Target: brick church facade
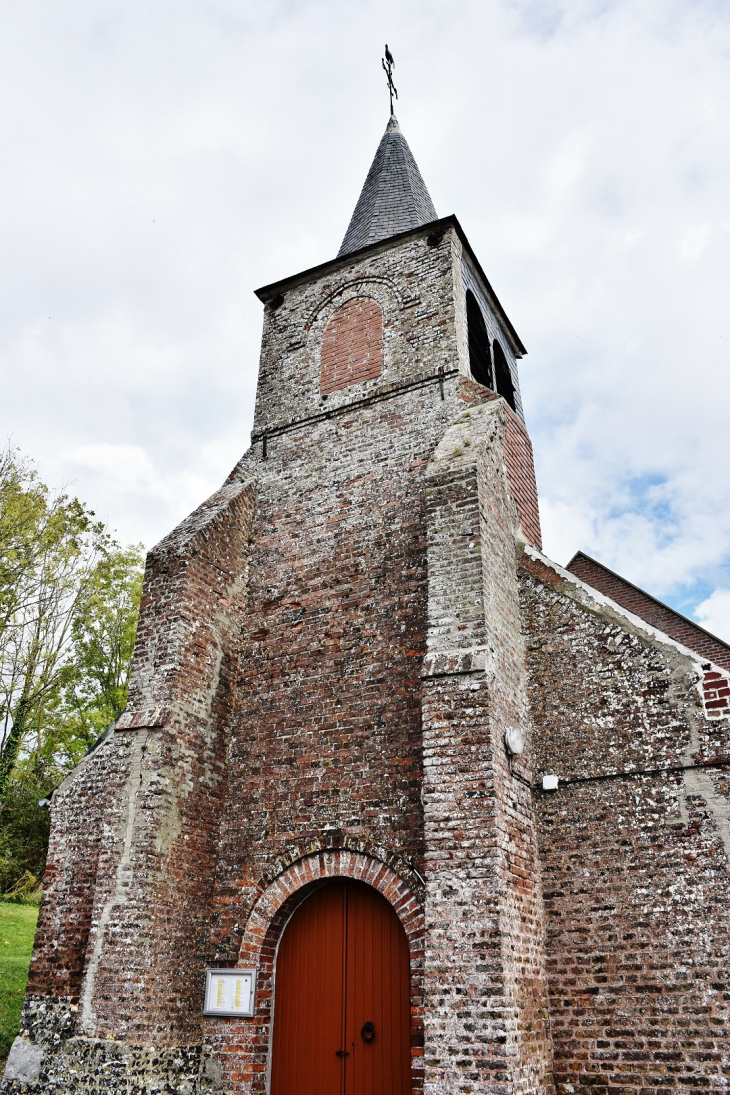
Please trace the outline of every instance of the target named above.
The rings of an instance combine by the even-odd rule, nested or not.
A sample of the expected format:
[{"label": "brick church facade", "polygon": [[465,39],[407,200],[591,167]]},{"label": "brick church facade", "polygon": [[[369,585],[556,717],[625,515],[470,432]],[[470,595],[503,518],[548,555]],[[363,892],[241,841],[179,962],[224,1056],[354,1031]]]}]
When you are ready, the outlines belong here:
[{"label": "brick church facade", "polygon": [[[730,1088],[730,648],[582,553],[565,570],[542,554],[532,450],[523,415],[516,364],[525,351],[455,217],[439,219],[396,119],[390,119],[337,258],[258,291],[265,315],[252,444],[219,490],[149,553],[128,709],[53,796],[51,843],[26,1005],[1,1091],[319,1095],[523,1095],[659,1095]],[[252,1014],[204,1014],[208,969],[255,973]]]}]

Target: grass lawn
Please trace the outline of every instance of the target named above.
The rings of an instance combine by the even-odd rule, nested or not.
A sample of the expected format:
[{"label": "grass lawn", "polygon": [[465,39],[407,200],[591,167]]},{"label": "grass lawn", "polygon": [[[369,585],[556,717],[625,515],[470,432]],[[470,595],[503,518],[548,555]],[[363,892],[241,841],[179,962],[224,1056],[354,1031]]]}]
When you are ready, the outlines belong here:
[{"label": "grass lawn", "polygon": [[19,1021],[26,985],[38,913],[38,908],[34,906],[0,902],[0,1060],[5,1059],[18,1032]]}]

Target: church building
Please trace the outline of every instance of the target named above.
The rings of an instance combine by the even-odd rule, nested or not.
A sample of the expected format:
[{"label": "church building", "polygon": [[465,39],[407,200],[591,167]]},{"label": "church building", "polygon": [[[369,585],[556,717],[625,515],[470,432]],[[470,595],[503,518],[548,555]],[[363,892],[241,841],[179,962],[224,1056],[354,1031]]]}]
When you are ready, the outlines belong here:
[{"label": "church building", "polygon": [[583,553],[563,567],[543,555],[532,450],[521,401],[518,362],[526,351],[455,215],[440,218],[395,116],[390,117],[337,257],[260,289],[264,331],[251,444],[220,489],[149,552],[128,708],[53,795],[48,865],[26,1003],[0,1091],[94,1095],[665,1095],[730,1091],[730,647]]}]

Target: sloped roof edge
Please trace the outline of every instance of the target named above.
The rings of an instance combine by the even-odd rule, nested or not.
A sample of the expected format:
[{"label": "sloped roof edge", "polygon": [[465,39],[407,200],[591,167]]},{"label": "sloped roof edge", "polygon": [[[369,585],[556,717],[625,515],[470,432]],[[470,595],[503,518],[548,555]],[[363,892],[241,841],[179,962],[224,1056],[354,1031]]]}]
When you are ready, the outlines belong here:
[{"label": "sloped roof edge", "polygon": [[702,667],[707,664],[723,676],[728,677],[728,670],[676,640],[654,625],[645,620],[573,574],[530,545],[526,543],[523,547],[523,555],[553,571],[565,584],[565,592],[589,610],[609,609],[613,614],[626,620],[634,631],[642,632],[649,640],[660,643],[691,659],[697,665],[699,681],[702,677]]},{"label": "sloped roof edge", "polygon": [[704,627],[646,591],[623,576],[612,570],[605,565],[579,549],[566,565],[565,569],[572,574],[571,567],[578,559],[582,558],[633,590],[657,606],[704,635],[725,649],[730,656],[730,645]]}]

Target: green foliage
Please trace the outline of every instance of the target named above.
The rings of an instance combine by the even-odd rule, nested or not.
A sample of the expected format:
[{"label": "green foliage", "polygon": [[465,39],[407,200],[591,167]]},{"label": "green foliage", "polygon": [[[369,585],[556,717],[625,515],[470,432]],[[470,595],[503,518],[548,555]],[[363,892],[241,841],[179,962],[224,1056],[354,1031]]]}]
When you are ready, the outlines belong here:
[{"label": "green foliage", "polygon": [[38,908],[26,905],[0,903],[0,1059],[7,1057],[13,1041],[18,1031],[21,1010],[25,991],[38,913]]},{"label": "green foliage", "polygon": [[52,494],[29,462],[10,448],[0,455],[0,892],[8,894],[26,872],[37,879],[42,876],[48,835],[48,814],[37,803],[48,796],[97,738],[124,710],[141,594],[143,556],[140,546],[121,547],[85,505],[63,493]]},{"label": "green foliage", "polygon": [[57,740],[68,739],[72,749],[75,741],[92,742],[123,712],[127,701],[129,669],[134,649],[142,589],[143,557],[141,547],[133,546],[123,549],[113,544],[101,555],[85,586],[72,627],[73,654],[68,677],[63,691],[62,718]]},{"label": "green foliage", "polygon": [[3,897],[3,900],[7,902],[28,905],[40,906],[42,898],[42,887],[35,875],[26,870]]},{"label": "green foliage", "polygon": [[0,892],[4,894],[11,892],[18,880],[28,874],[37,879],[41,878],[44,871],[50,819],[49,811],[38,806],[38,800],[49,796],[53,789],[52,779],[40,780],[22,766],[9,783],[7,795],[0,811]]}]

